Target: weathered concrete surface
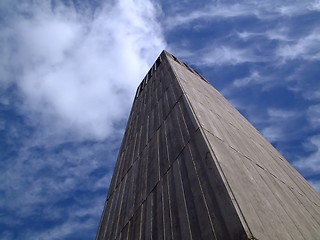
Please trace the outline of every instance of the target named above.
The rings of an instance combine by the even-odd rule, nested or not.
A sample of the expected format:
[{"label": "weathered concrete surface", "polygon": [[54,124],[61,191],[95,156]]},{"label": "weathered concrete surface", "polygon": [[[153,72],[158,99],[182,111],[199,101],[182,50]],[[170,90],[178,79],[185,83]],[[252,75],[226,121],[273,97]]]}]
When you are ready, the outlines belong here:
[{"label": "weathered concrete surface", "polygon": [[320,196],[306,181],[240,113],[216,90],[201,76],[169,53],[164,51],[160,56],[138,88],[122,144],[97,235],[97,239],[306,239],[320,239]]}]

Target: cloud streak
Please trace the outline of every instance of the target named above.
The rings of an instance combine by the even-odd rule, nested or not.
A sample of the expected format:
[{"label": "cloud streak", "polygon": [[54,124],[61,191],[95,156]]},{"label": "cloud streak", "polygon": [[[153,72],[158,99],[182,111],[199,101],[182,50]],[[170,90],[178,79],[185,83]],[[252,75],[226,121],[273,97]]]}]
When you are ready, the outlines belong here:
[{"label": "cloud streak", "polygon": [[281,44],[277,50],[276,48],[276,55],[283,61],[299,59],[303,59],[313,61],[320,60],[320,29],[314,29],[311,33],[296,40],[295,40],[289,44],[287,43]]},{"label": "cloud streak", "polygon": [[315,12],[319,11],[319,1],[314,1],[294,2],[291,4],[281,1],[272,1],[264,2],[253,0],[244,2],[231,4],[223,4],[218,1],[211,1],[210,3],[202,4],[200,8],[192,9],[191,11],[187,7],[183,8],[179,8],[177,12],[171,13],[174,16],[166,19],[165,24],[167,30],[171,30],[179,26],[186,25],[199,21],[209,21],[223,19],[228,19],[244,17],[254,17],[261,20],[270,19],[274,19],[280,17],[290,17],[304,14],[308,12],[315,11]]},{"label": "cloud streak", "polygon": [[171,17],[167,18],[166,23],[166,28],[169,30],[182,25],[192,23],[192,22],[206,19],[206,20],[210,19],[221,18],[230,18],[248,15],[248,9],[242,5],[238,4],[233,5],[229,6],[225,5],[218,5],[212,4],[214,5],[207,5],[204,9],[194,10],[190,12],[185,12],[178,14],[173,17]]},{"label": "cloud streak", "polygon": [[201,60],[202,58],[201,63],[204,65],[235,65],[248,62],[256,62],[263,61],[260,57],[260,59],[248,50],[244,49],[239,49],[226,46],[222,46],[220,47],[216,47],[211,49],[202,55]]},{"label": "cloud streak", "polygon": [[266,81],[260,74],[258,71],[252,71],[249,76],[240,79],[236,79],[233,83],[234,86],[239,87],[243,87],[248,85],[249,84],[261,84]]},{"label": "cloud streak", "polygon": [[308,108],[307,113],[307,117],[309,122],[312,127],[316,129],[316,128],[320,128],[320,104],[316,104],[318,105],[313,105]]},{"label": "cloud streak", "polygon": [[[320,172],[320,135],[315,135],[308,140],[306,144],[308,147],[312,146],[314,147],[314,151],[308,157],[300,159],[292,164],[306,175],[309,176],[313,174],[316,174]],[[317,181],[315,185],[316,188],[319,189],[319,181]]]}]

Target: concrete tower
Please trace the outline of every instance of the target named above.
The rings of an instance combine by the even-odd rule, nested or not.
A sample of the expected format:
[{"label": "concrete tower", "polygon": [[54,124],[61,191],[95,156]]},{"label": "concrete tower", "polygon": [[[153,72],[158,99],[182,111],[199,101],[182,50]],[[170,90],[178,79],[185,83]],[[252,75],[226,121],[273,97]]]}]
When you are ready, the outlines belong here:
[{"label": "concrete tower", "polygon": [[138,88],[126,129],[96,239],[217,239],[221,240],[236,239],[289,239],[320,240],[320,196],[288,162],[229,102],[198,73],[166,51],[163,51]]}]

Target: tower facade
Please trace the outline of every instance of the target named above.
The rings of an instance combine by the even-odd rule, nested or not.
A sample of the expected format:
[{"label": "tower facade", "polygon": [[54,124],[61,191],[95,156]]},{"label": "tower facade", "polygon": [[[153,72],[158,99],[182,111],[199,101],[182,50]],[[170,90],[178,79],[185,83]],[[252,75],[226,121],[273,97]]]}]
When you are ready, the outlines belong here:
[{"label": "tower facade", "polygon": [[97,239],[217,239],[221,240],[236,239],[307,239],[320,239],[320,196],[290,164],[227,100],[198,73],[166,51],[163,51],[137,89],[136,95],[126,129],[98,230]]}]

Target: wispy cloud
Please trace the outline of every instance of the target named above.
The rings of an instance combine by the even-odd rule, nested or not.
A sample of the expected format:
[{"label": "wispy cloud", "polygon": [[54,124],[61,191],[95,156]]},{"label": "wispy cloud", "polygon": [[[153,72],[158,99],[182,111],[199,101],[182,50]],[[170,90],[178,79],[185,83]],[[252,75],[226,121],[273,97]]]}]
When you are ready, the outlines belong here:
[{"label": "wispy cloud", "polygon": [[241,39],[245,41],[251,38],[256,37],[263,35],[263,33],[259,33],[244,31],[240,32],[237,32],[236,35]]},{"label": "wispy cloud", "polygon": [[213,20],[226,19],[248,16],[252,16],[258,19],[274,19],[280,16],[285,17],[290,17],[303,14],[307,12],[319,10],[319,1],[313,1],[295,2],[290,4],[285,2],[273,1],[262,2],[260,1],[253,0],[245,2],[232,4],[222,4],[218,1],[216,1],[205,4],[200,8],[193,9],[188,7],[189,6],[187,2],[185,3],[185,7],[178,8],[178,11],[173,13],[166,19],[165,24],[167,30],[171,30],[179,26],[188,24],[204,20],[207,21]]},{"label": "wispy cloud", "polygon": [[190,12],[189,10],[181,13],[179,14],[175,14],[172,18],[171,16],[167,18],[165,23],[166,27],[168,30],[180,26],[184,24],[188,24],[195,21],[212,19],[217,18],[228,18],[241,16],[248,15],[248,13],[247,8],[243,5],[238,4],[232,5],[222,5],[210,4],[201,9],[194,10]]},{"label": "wispy cloud", "polygon": [[309,122],[313,128],[320,128],[320,104],[316,104],[318,105],[313,105],[308,108],[307,113],[307,117]]},{"label": "wispy cloud", "polygon": [[94,235],[90,236],[86,235],[86,232],[90,232],[90,230],[97,228],[97,224],[95,216],[101,214],[102,209],[100,207],[104,199],[98,199],[94,198],[89,201],[86,201],[79,206],[72,209],[63,210],[67,213],[68,218],[64,221],[49,230],[41,232],[28,231],[24,234],[25,239],[42,239],[46,240],[61,239],[81,239],[86,237],[90,237],[94,238]]},{"label": "wispy cloud", "polygon": [[258,32],[250,32],[248,31],[236,32],[236,35],[241,39],[245,41],[258,37],[262,37],[268,40],[275,40],[283,42],[294,41],[287,35],[289,34],[289,30],[288,27],[279,25],[281,26],[279,26],[274,28],[274,29]]},{"label": "wispy cloud", "polygon": [[275,53],[271,55],[268,60],[272,61],[283,64],[290,60],[302,59],[312,61],[316,61],[320,60],[320,30],[316,28],[311,30],[311,32],[304,34],[293,34],[294,30],[283,24],[274,28],[274,29],[261,32],[253,32],[245,31],[236,33],[236,36],[245,41],[247,41],[258,37],[265,40],[276,41],[278,46],[274,49],[269,49]]},{"label": "wispy cloud", "polygon": [[2,46],[5,51],[1,58],[5,63],[1,71],[7,77],[1,79],[2,82],[9,81],[14,82],[21,92],[23,99],[22,109],[36,123],[52,129],[59,135],[67,132],[83,139],[102,139],[112,134],[115,124],[126,117],[136,86],[154,59],[165,46],[158,23],[155,19],[157,13],[154,7],[150,2],[134,1],[119,1],[100,10],[98,14],[90,17],[77,14],[74,8],[65,8],[62,3],[54,9],[46,2],[36,7],[32,5],[22,6],[20,11],[28,11],[28,15],[18,15],[11,19],[9,24],[0,35]]},{"label": "wispy cloud", "polygon": [[262,134],[271,142],[281,141],[285,139],[285,136],[281,127],[279,126],[271,126],[267,127],[262,130]]},{"label": "wispy cloud", "polygon": [[320,1],[318,0],[316,0],[311,3],[309,8],[312,10],[316,11],[320,11]]},{"label": "wispy cloud", "polygon": [[296,111],[284,109],[274,108],[267,108],[267,117],[265,117],[263,121],[265,126],[262,130],[262,134],[271,142],[276,142],[287,141],[288,139],[293,140],[299,135],[299,131],[297,131],[294,127],[293,131],[292,127],[299,118],[303,117],[303,113]]},{"label": "wispy cloud", "polygon": [[276,48],[276,55],[283,61],[298,59],[303,59],[312,61],[313,60],[320,60],[320,29],[313,29],[312,32],[305,36],[303,36],[294,41],[295,42],[281,44],[277,50]]},{"label": "wispy cloud", "polygon": [[315,91],[304,93],[304,97],[309,100],[320,100],[320,90],[317,90]]},{"label": "wispy cloud", "polygon": [[309,182],[319,193],[320,191],[320,180],[309,180]]},{"label": "wispy cloud", "polygon": [[[11,163],[3,166],[0,179],[2,183],[0,189],[5,197],[0,200],[2,206],[6,206],[8,210],[15,210],[16,214],[25,217],[31,215],[43,204],[48,204],[52,205],[66,197],[65,195],[78,189],[84,191],[93,192],[107,187],[111,177],[111,172],[115,159],[112,151],[118,147],[109,142],[90,144],[69,144],[65,146],[56,146],[48,149],[44,149],[39,147],[31,147],[26,140],[19,152],[10,159],[5,160]],[[96,177],[90,177],[92,173],[100,169],[104,169],[102,173]],[[104,162],[98,155],[104,155]],[[106,186],[100,185],[102,180]]]},{"label": "wispy cloud", "polygon": [[308,145],[312,145],[314,148],[315,149],[312,154],[305,158],[302,158],[292,164],[306,175],[311,175],[317,173],[319,174],[320,170],[320,135],[315,135],[317,136],[314,136],[309,139],[306,144]]},{"label": "wispy cloud", "polygon": [[238,87],[242,87],[246,86],[250,84],[262,84],[265,80],[266,82],[265,78],[262,77],[258,71],[254,70],[255,71],[251,71],[250,75],[246,77],[240,79],[236,79],[233,83],[234,86]]},{"label": "wispy cloud", "polygon": [[212,66],[217,65],[215,66],[224,65],[234,65],[251,62],[261,62],[265,61],[254,54],[253,54],[251,50],[247,49],[241,49],[228,46],[221,46],[217,47],[210,47],[201,51],[203,52],[200,58],[201,60],[197,63],[199,64],[207,66]]},{"label": "wispy cloud", "polygon": [[[315,25],[308,26],[301,31],[296,28],[300,26],[295,23],[299,17],[304,18],[308,14],[313,15],[318,3],[314,1],[295,2],[287,3],[289,2],[270,1],[262,3],[254,0],[245,3],[237,4],[222,4],[216,1],[204,4],[199,4],[194,8],[190,7],[190,3],[186,1],[185,5],[172,11],[168,11],[165,21],[165,28],[169,35],[171,30],[175,29],[187,29],[191,28],[202,36],[206,36],[209,32],[212,37],[209,42],[209,37],[205,37],[208,41],[205,45],[202,43],[193,47],[202,58],[201,62],[197,61],[198,65],[213,66],[237,65],[243,63],[255,63],[268,62],[276,68],[280,65],[284,65],[289,60],[301,59],[306,60],[319,60],[319,31]],[[182,34],[179,38],[180,44],[178,48],[182,46],[184,41],[188,41],[189,37],[186,37]],[[252,19],[252,24],[247,24],[248,18]],[[226,24],[227,28],[221,28],[222,24]],[[193,61],[187,57],[190,63]],[[236,38],[243,40],[239,42]],[[233,19],[238,17],[238,21]]]},{"label": "wispy cloud", "polygon": [[273,9],[277,12],[284,16],[288,16],[291,17],[297,15],[305,14],[305,13],[310,11],[314,11],[316,12],[320,10],[320,5],[319,0],[309,0],[301,2],[303,1],[285,2],[284,3],[277,1],[273,2],[273,3],[277,2],[276,3],[277,6]]},{"label": "wispy cloud", "polygon": [[279,109],[277,109],[271,108],[267,110],[269,117],[270,115],[271,120],[277,120],[275,121],[282,120],[287,120],[299,117],[302,114],[294,111]]}]

